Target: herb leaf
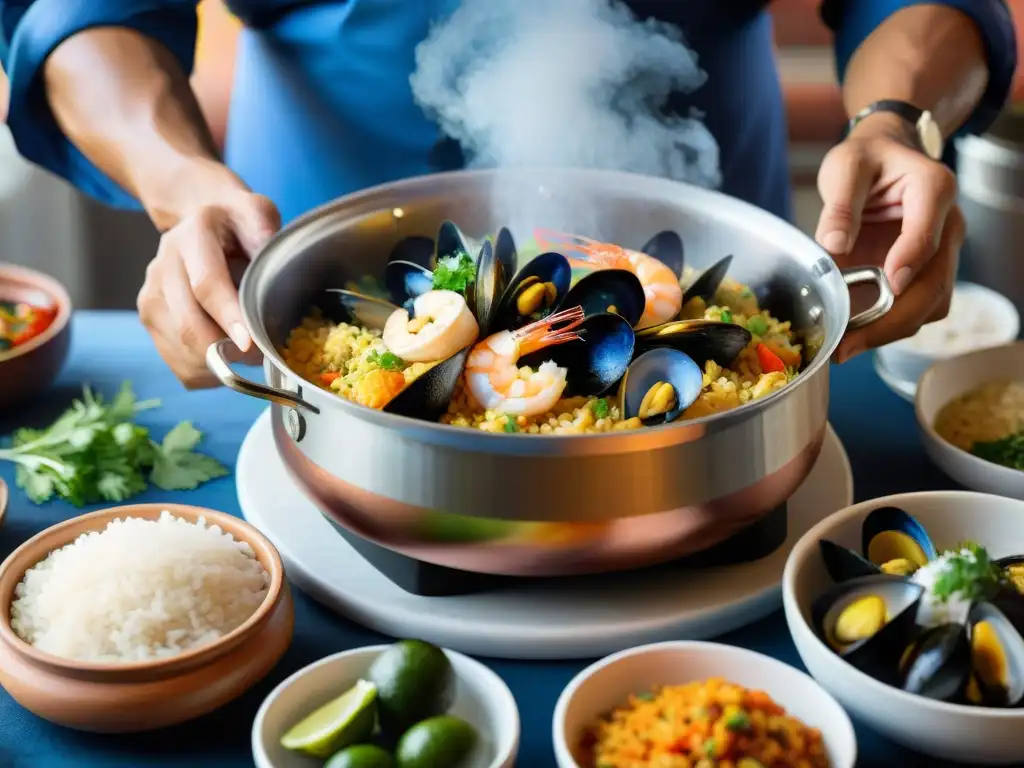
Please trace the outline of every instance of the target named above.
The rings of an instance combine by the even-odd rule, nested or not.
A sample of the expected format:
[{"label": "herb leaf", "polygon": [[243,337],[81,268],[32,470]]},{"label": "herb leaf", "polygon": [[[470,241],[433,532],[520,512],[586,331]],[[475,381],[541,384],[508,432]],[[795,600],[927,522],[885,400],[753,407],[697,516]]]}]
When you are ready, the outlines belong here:
[{"label": "herb leaf", "polygon": [[1019,470],[1024,470],[1024,432],[1018,432],[997,440],[986,442],[975,442],[970,451],[974,455],[986,461]]},{"label": "herb leaf", "polygon": [[596,399],[598,400],[591,401],[590,406],[594,416],[598,419],[607,418],[609,414],[609,407],[607,399],[603,398]]},{"label": "herb leaf", "polygon": [[932,588],[933,594],[943,602],[958,593],[964,600],[975,601],[987,599],[994,594],[1005,577],[1001,568],[993,562],[985,548],[973,543],[967,543],[960,552],[949,554],[945,569],[938,574]]},{"label": "herb leaf", "polygon": [[406,362],[389,351],[381,353],[374,350],[367,357],[369,362],[376,365],[385,370],[392,371],[403,371],[407,366]]},{"label": "herb leaf", "polygon": [[438,290],[450,290],[464,294],[470,285],[475,281],[476,265],[471,257],[466,253],[461,251],[452,255],[440,258],[433,272],[433,289]]}]

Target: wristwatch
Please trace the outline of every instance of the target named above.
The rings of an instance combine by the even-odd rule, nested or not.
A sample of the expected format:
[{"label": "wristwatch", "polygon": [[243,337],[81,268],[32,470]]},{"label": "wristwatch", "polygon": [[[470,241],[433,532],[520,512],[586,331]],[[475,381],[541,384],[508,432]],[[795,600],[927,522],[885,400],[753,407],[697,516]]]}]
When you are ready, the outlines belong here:
[{"label": "wristwatch", "polygon": [[907,102],[899,100],[880,100],[869,105],[857,113],[849,122],[848,133],[865,118],[877,112],[887,112],[895,114],[902,118],[914,126],[920,147],[925,154],[932,159],[938,161],[942,159],[944,147],[944,142],[941,130],[930,112],[919,108]]}]

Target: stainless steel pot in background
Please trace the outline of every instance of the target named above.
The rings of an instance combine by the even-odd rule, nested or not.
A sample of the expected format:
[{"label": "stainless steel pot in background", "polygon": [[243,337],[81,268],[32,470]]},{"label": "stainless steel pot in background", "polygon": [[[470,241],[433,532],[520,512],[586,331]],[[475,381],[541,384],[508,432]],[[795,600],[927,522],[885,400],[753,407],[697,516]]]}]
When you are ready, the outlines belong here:
[{"label": "stainless steel pot in background", "polygon": [[[552,575],[606,571],[673,559],[719,543],[785,501],[807,476],[819,454],[827,420],[829,358],[849,326],[860,326],[885,314],[894,299],[880,268],[840,271],[824,251],[796,228],[750,205],[717,193],[661,179],[605,171],[541,170],[461,172],[409,179],[353,194],[305,215],[278,234],[247,270],[240,292],[244,317],[265,358],[266,385],[242,380],[229,369],[229,342],[215,344],[207,355],[210,366],[226,386],[272,402],[276,449],[299,484],[333,523],[419,560],[470,571],[514,575]],[[763,305],[791,323],[811,352],[802,374],[786,388],[735,411],[667,426],[596,435],[552,436],[494,434],[405,418],[365,408],[305,382],[287,368],[279,352],[290,333],[327,289],[366,274],[381,275],[394,243],[410,234],[433,236],[443,218],[454,219],[471,238],[496,231],[506,215],[492,205],[492,192],[513,188],[534,211],[528,225],[560,227],[635,248],[664,228],[676,230],[685,242],[687,263],[699,269],[730,253],[734,255],[730,276],[754,287]],[[880,295],[873,308],[850,319],[849,283],[878,284]],[[520,242],[531,233],[513,231]]]},{"label": "stainless steel pot in background", "polygon": [[1020,313],[1024,314],[1024,113],[1006,112],[997,120],[986,135],[961,138],[957,144],[957,170],[960,193],[960,203],[968,225],[960,272],[963,278],[1000,292],[1013,302]]}]

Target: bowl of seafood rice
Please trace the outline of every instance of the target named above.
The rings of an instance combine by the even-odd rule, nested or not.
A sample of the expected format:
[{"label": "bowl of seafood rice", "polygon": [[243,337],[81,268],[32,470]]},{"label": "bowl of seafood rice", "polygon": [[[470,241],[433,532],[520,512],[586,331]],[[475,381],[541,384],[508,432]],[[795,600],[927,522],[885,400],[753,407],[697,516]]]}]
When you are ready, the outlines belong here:
[{"label": "bowl of seafood rice", "polygon": [[[458,172],[399,182],[342,199],[294,222],[274,239],[247,274],[241,290],[243,312],[265,357],[269,388],[240,380],[229,368],[225,342],[212,347],[207,360],[224,384],[275,402],[278,447],[293,473],[335,523],[417,558],[470,571],[539,575],[607,570],[682,556],[726,539],[786,499],[807,474],[821,447],[827,410],[827,362],[845,329],[885,315],[893,296],[879,269],[842,273],[813,242],[771,215],[716,193],[644,177],[596,171],[498,172]],[[558,204],[532,205],[529,225],[514,232],[505,222],[515,214],[491,207],[489,190],[506,180]],[[877,283],[880,297],[870,310],[850,319],[848,283]],[[514,477],[533,486],[531,503],[492,492]],[[597,231],[574,228],[593,208],[609,212]],[[381,470],[395,466],[423,467],[396,485]],[[724,465],[715,457],[755,452],[758,461]],[[658,515],[660,537],[640,533],[652,515]],[[564,482],[568,477],[588,477],[585,485]]]}]

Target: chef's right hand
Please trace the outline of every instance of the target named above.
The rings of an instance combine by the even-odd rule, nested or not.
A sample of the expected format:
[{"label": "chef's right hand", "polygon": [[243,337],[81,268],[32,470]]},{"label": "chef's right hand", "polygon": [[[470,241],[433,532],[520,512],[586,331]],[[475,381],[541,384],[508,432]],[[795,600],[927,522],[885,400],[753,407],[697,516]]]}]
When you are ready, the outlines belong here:
[{"label": "chef's right hand", "polygon": [[274,204],[267,198],[253,193],[239,184],[236,188],[219,192],[215,200],[196,207],[163,234],[156,256],[148,266],[144,283],[138,295],[137,304],[141,320],[151,335],[159,353],[180,381],[189,389],[217,386],[218,382],[209,371],[205,362],[206,351],[211,344],[227,335],[245,355],[244,362],[257,363],[260,356],[244,324],[233,274],[235,266],[245,267],[280,226],[280,216]]}]

